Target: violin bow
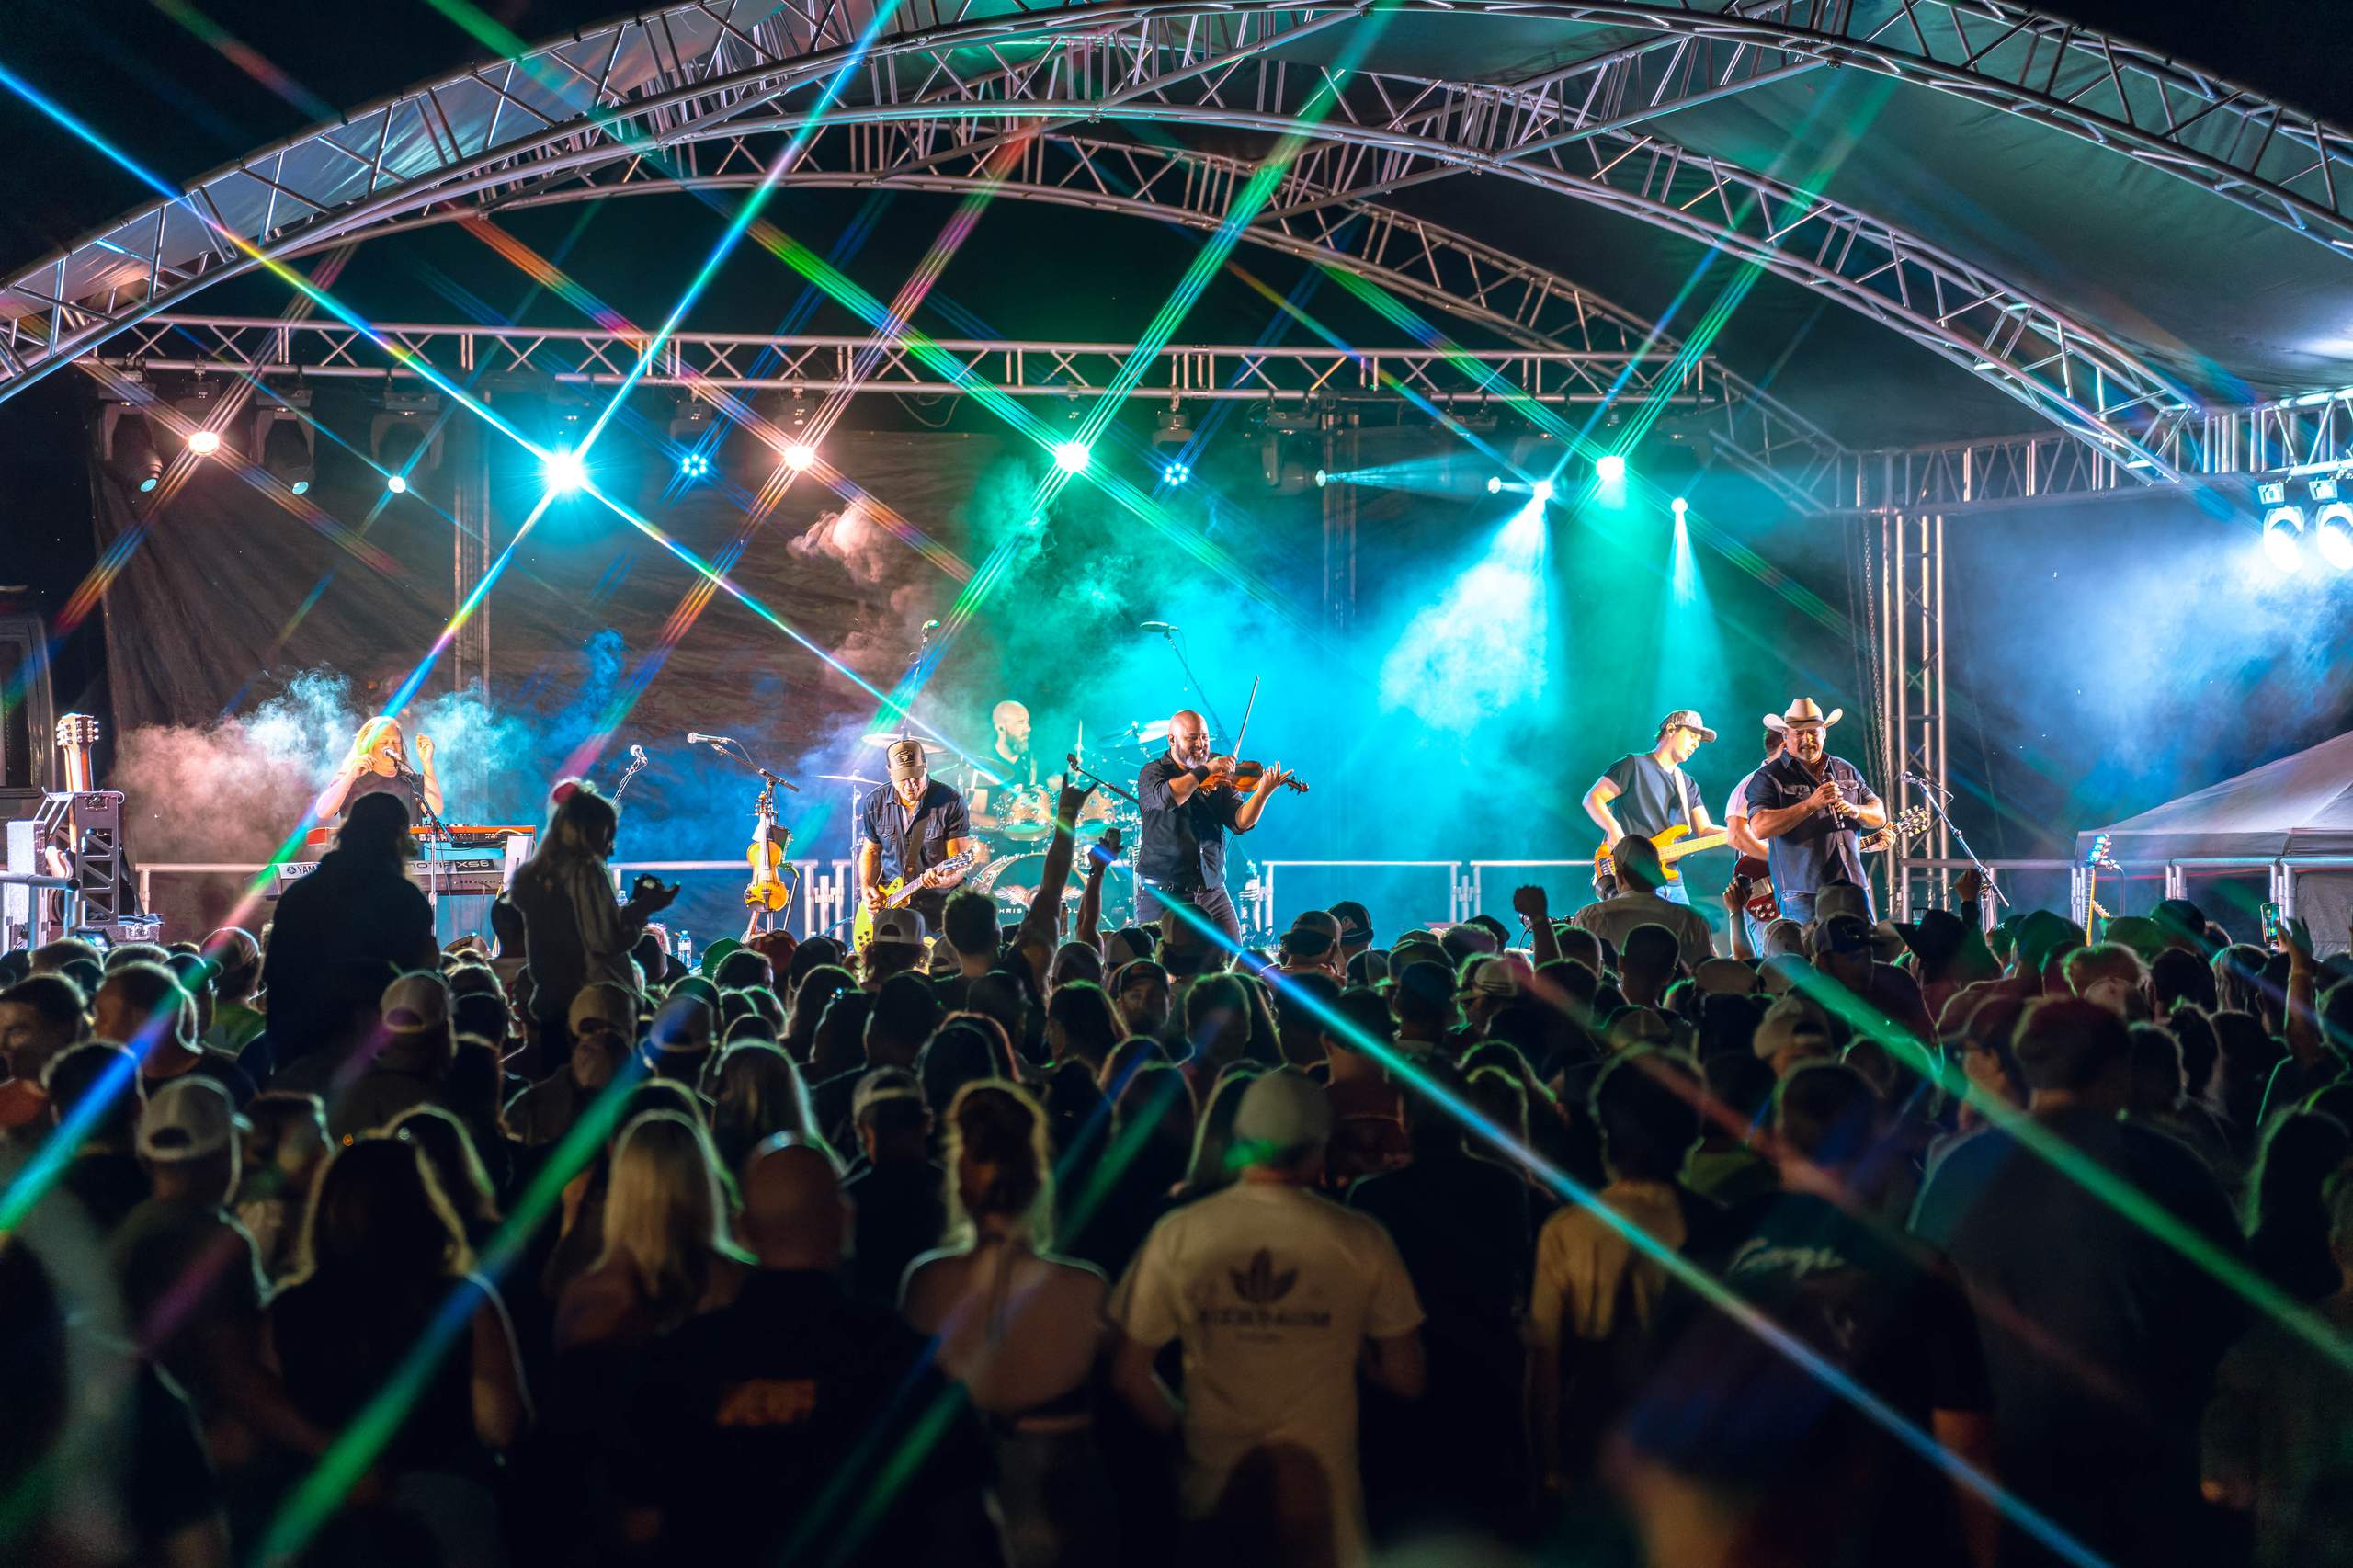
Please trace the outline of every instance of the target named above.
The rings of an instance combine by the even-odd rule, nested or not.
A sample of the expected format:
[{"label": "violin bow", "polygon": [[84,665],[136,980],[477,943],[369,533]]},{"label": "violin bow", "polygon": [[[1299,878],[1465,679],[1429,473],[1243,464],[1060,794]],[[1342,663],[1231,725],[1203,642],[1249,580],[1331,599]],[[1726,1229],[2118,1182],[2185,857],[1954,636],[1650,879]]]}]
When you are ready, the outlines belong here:
[{"label": "violin bow", "polygon": [[1239,758],[1259,687],[1261,677],[1254,676],[1251,691],[1245,709],[1245,718],[1232,747],[1227,755]]}]

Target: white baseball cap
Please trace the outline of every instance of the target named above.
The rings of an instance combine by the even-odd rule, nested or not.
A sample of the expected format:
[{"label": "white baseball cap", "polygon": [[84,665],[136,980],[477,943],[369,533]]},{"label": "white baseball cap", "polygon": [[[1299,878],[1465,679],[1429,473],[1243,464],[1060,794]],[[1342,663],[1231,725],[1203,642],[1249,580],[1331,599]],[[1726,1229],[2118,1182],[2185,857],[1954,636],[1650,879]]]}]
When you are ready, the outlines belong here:
[{"label": "white baseball cap", "polygon": [[153,1091],[141,1117],[136,1138],[137,1153],[152,1162],[173,1163],[199,1159],[228,1148],[236,1132],[248,1127],[225,1089],[210,1079],[187,1074]]}]

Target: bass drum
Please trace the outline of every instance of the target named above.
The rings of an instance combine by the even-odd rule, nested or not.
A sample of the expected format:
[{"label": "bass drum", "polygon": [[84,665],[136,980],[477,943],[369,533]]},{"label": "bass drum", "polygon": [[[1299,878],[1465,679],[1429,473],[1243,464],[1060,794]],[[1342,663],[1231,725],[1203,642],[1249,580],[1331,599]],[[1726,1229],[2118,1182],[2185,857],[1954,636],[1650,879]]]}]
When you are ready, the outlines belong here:
[{"label": "bass drum", "polygon": [[1006,787],[1001,793],[997,804],[996,831],[1006,837],[1024,844],[1050,839],[1053,831],[1054,796],[1044,785]]},{"label": "bass drum", "polygon": [[[964,887],[990,897],[1014,919],[1027,913],[1041,879],[1046,855],[1041,849],[1000,857],[966,880]],[[1106,911],[1127,908],[1131,898],[1131,872],[1124,861],[1109,867],[1105,875],[1101,904]],[[1074,910],[1083,891],[1084,879],[1076,863],[1062,894],[1065,912]]]}]

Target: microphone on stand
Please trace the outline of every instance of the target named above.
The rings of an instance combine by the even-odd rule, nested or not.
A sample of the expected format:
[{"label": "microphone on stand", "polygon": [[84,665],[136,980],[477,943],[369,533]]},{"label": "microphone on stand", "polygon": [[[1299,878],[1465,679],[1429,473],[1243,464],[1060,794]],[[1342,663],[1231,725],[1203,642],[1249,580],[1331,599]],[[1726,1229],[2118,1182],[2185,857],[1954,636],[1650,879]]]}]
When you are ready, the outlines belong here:
[{"label": "microphone on stand", "polygon": [[1149,620],[1140,624],[1138,629],[1149,632],[1165,634],[1171,633],[1180,629],[1174,624],[1156,620]]},{"label": "microphone on stand", "polygon": [[719,745],[734,744],[733,738],[720,735],[709,734],[694,732],[688,732],[686,738],[689,744],[704,744]]},{"label": "microphone on stand", "polygon": [[920,629],[923,633],[927,634],[938,629],[941,623],[938,619],[934,619],[926,621]]}]

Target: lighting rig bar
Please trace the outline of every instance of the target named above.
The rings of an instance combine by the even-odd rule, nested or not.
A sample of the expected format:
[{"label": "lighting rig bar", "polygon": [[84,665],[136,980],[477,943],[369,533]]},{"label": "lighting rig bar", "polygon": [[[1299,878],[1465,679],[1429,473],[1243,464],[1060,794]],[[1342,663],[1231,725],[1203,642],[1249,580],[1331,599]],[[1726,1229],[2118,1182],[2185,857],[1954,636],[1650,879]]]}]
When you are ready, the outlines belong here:
[{"label": "lighting rig bar", "polygon": [[[1799,482],[1833,513],[1969,512],[2075,498],[2141,494],[2167,482],[2055,430],[1977,440],[1828,455]],[[2176,487],[2333,475],[2353,464],[2353,388],[2243,406],[2181,413],[2150,430],[2147,443],[2181,478]]]},{"label": "lighting rig bar", "polygon": [[[1125,395],[1131,400],[1394,403],[1399,384],[1440,405],[1506,405],[1490,376],[1521,394],[1555,405],[1660,400],[1679,407],[1717,407],[1740,395],[1709,355],[1687,358],[1668,350],[1509,348],[1476,351],[1170,344]],[[161,315],[138,323],[92,356],[108,365],[148,372],[233,372],[308,380],[347,378],[398,384],[415,381],[355,330],[336,323],[222,316]],[[733,335],[681,332],[666,340],[641,384],[677,388],[785,389],[794,392],[940,394],[961,392],[910,351],[858,336]],[[622,382],[646,339],[602,330],[376,323],[379,334],[456,380],[514,374],[603,388]],[[1008,395],[1036,399],[1099,395],[1111,388],[1133,346],[1120,343],[940,339],[935,345]]]}]

